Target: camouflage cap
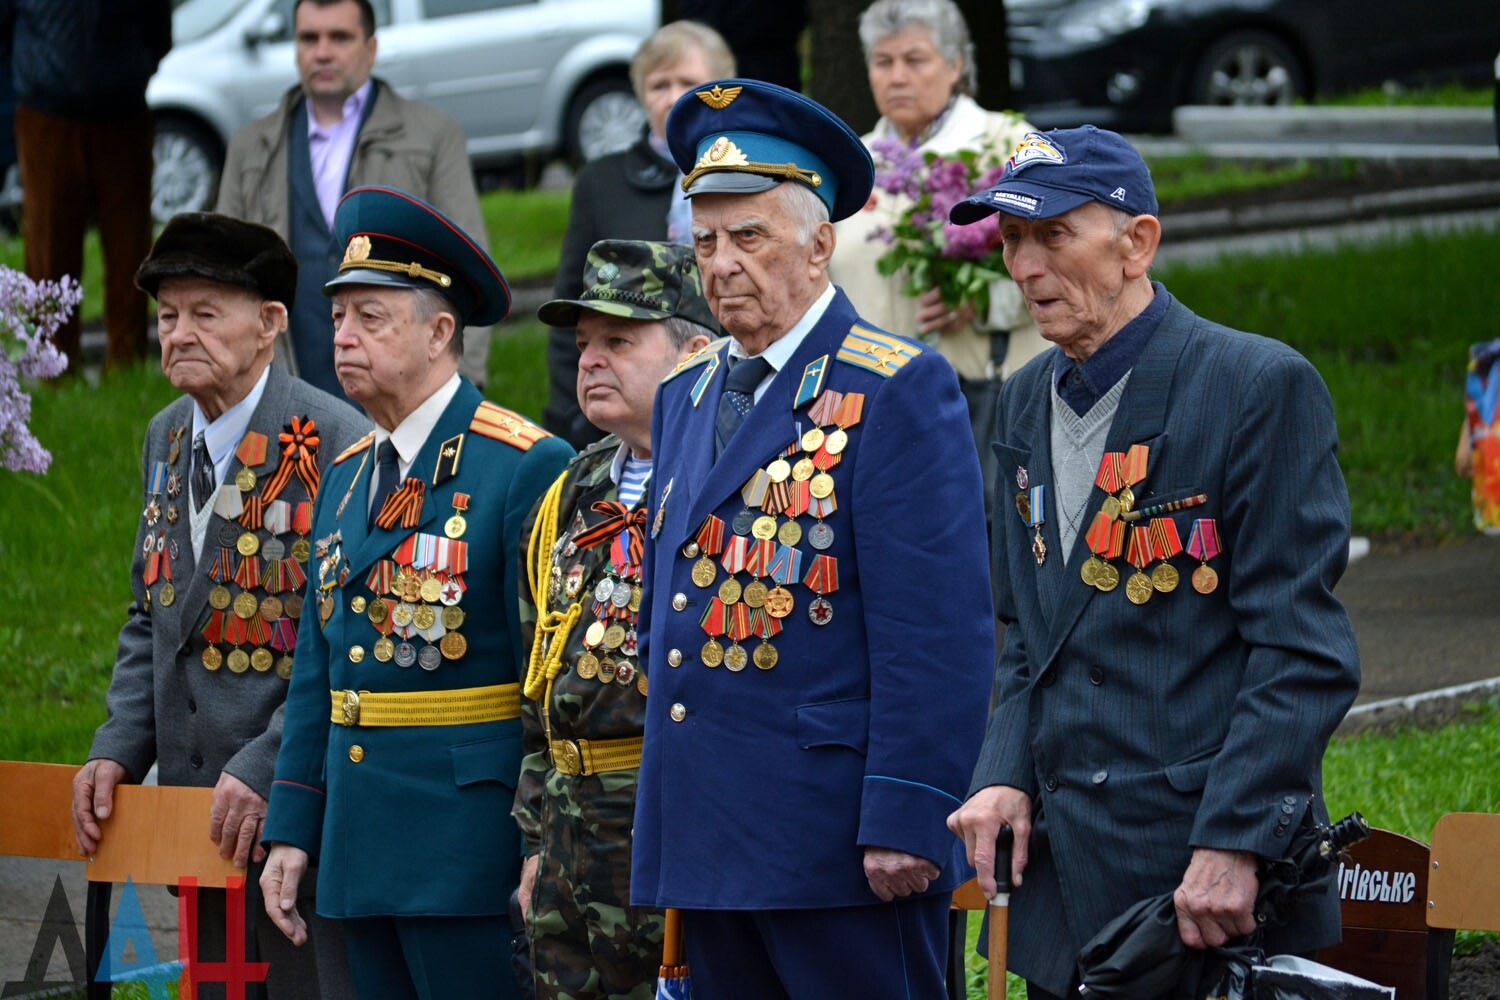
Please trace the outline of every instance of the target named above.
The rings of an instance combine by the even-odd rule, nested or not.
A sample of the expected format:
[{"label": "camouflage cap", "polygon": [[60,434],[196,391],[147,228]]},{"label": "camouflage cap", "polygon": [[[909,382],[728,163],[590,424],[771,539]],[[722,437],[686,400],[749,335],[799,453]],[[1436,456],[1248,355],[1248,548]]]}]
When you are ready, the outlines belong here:
[{"label": "camouflage cap", "polygon": [[584,272],[585,289],[579,299],[554,299],[538,307],[538,319],[552,326],[575,326],[583,308],[612,316],[651,321],[677,316],[716,331],[720,328],[704,297],[701,276],[690,247],[660,242],[607,240],[596,242],[588,254]]}]

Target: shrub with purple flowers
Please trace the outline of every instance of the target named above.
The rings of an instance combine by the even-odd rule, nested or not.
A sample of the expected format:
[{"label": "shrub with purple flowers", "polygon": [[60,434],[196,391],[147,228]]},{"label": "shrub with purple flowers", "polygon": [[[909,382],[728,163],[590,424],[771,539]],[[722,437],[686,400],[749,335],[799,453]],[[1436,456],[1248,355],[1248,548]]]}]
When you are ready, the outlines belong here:
[{"label": "shrub with purple flowers", "polygon": [[30,432],[31,400],[22,385],[56,376],[66,369],[69,360],[57,350],[51,338],[81,301],[82,293],[77,281],[67,276],[58,281],[34,281],[11,268],[0,266],[0,461],[7,470],[45,473],[52,457]]},{"label": "shrub with purple flowers", "polygon": [[875,190],[905,197],[912,202],[892,228],[874,231],[869,238],[882,240],[890,246],[877,262],[878,270],[883,276],[902,274],[904,294],[917,297],[931,288],[939,289],[943,302],[952,309],[969,302],[978,316],[988,315],[989,284],[1006,276],[1000,245],[997,215],[971,225],[957,226],[947,220],[954,204],[996,183],[1005,162],[992,151],[962,150],[946,156],[932,152],[920,153],[893,139],[876,139],[870,144],[876,166]]}]

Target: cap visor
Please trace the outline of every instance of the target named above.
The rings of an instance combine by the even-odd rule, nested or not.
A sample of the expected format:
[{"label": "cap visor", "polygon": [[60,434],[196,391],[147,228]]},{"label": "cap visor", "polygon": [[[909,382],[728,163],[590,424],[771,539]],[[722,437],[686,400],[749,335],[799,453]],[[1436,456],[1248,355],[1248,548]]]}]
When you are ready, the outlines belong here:
[{"label": "cap visor", "polygon": [[352,269],[337,275],[323,286],[324,295],[332,295],[337,286],[350,285],[372,285],[403,288],[437,288],[431,281],[407,277],[397,273],[371,269]]},{"label": "cap visor", "polygon": [[1026,219],[1043,219],[1056,217],[1094,200],[1091,194],[1020,181],[1007,181],[954,205],[948,216],[953,223],[963,225],[974,223],[998,212]]},{"label": "cap visor", "polygon": [[781,182],[780,178],[742,171],[720,170],[704,174],[695,180],[685,192],[688,197],[710,193],[746,194],[763,192],[771,189]]}]

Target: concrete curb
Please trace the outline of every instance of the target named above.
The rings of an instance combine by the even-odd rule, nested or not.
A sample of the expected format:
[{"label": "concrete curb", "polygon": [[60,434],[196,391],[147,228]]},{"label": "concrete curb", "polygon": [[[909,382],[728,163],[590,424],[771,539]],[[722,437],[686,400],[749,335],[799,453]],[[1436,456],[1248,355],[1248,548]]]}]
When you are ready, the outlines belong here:
[{"label": "concrete curb", "polygon": [[1211,237],[1239,233],[1329,225],[1363,220],[1472,210],[1500,206],[1500,179],[1419,187],[1296,201],[1273,202],[1182,213],[1163,213],[1163,228],[1174,240]]},{"label": "concrete curb", "polygon": [[1404,106],[1384,107],[1321,106],[1251,107],[1183,106],[1174,110],[1173,122],[1175,137],[1188,143],[1215,143],[1222,142],[1263,143],[1293,140],[1321,144],[1333,142],[1411,146],[1415,155],[1421,155],[1420,147],[1488,147],[1490,156],[1496,155],[1494,111],[1487,107]]},{"label": "concrete curb", "polygon": [[1352,708],[1336,731],[1337,735],[1345,736],[1368,732],[1383,733],[1408,725],[1428,729],[1438,728],[1457,719],[1466,707],[1500,698],[1500,676],[1475,682],[1369,703]]}]

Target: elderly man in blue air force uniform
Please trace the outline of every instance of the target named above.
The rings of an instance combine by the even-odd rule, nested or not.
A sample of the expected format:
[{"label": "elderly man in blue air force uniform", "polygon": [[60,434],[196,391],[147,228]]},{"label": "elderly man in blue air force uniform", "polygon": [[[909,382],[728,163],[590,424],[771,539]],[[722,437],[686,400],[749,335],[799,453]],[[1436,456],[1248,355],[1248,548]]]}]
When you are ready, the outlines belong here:
[{"label": "elderly man in blue air force uniform", "polygon": [[[1321,761],[1328,739],[1357,693],[1359,661],[1349,619],[1332,592],[1348,561],[1349,511],[1329,393],[1312,365],[1283,343],[1225,328],[1197,316],[1147,276],[1161,232],[1150,171],[1121,136],[1089,126],[1025,136],[995,187],[953,208],[952,220],[963,224],[999,211],[1005,261],[1051,349],[1005,383],[995,434],[1003,473],[993,522],[998,614],[1008,625],[999,673],[999,698],[965,805],[951,817],[988,891],[996,865],[1009,865],[1013,879],[1010,962],[1036,995],[1070,994],[1079,950],[1104,924],[1141,898],[1174,891],[1179,933],[1187,946],[1217,945],[1255,928],[1256,859],[1281,857],[1299,827],[1328,819],[1321,797]],[[1265,940],[1271,950],[1309,952],[1338,940],[1340,914],[1334,885],[1326,896],[1303,901]],[[1003,822],[1016,834],[1010,858],[994,858],[995,834]]]},{"label": "elderly man in blue air force uniform", "polygon": [[[369,427],[350,406],[288,374],[272,361],[274,343],[284,332],[296,288],[297,262],[277,233],[265,227],[213,213],[183,213],[169,221],[136,275],[136,285],[156,299],[163,373],[184,395],[153,417],[144,440],[142,505],[131,572],[132,598],[107,696],[108,715],[74,781],[74,820],[80,851],[89,855],[108,835],[116,784],[142,780],[155,762],[162,785],[207,786],[215,789],[204,829],[241,868],[264,857],[256,842],[272,781],[295,645],[316,628],[299,595],[308,559],[312,504],[333,458]],[[314,946],[297,952],[264,918],[255,927],[270,997],[337,997],[349,993],[336,926],[320,921],[313,929]],[[199,890],[197,959],[222,961],[226,944],[226,893],[222,890]],[[223,985],[199,985],[198,996],[223,997]]]},{"label": "elderly man in blue air force uniform", "polygon": [[868,326],[826,276],[837,220],[864,206],[872,186],[872,161],[856,134],[824,108],[783,87],[726,79],[685,94],[668,117],[668,140],[692,204],[695,247],[708,301],[730,335],[683,362],[663,383],[655,409],[644,620],[650,686],[636,820],[631,890],[634,903],[681,908],[686,956],[698,989],[714,997],[940,996],[949,891],[969,873],[943,819],[958,803],[981,738],[994,642],[978,465],[956,376],[945,360],[917,343]]},{"label": "elderly man in blue air force uniform", "polygon": [[355,987],[362,998],[512,996],[497,944],[511,938],[505,907],[519,877],[519,833],[509,815],[521,756],[518,685],[523,662],[516,575],[521,525],[532,505],[563,468],[572,450],[522,418],[483,399],[458,372],[463,326],[501,320],[510,305],[505,281],[485,250],[430,205],[392,188],[359,188],[344,196],[335,227],[347,250],[338,275],[330,282],[337,371],[346,391],[369,412],[377,430],[339,456],[324,482],[313,518],[313,563],[306,601],[314,619],[298,649],[263,840],[272,846],[261,884],[268,912],[293,941],[304,933],[294,894],[311,858],[318,862],[318,912],[342,921]]}]

